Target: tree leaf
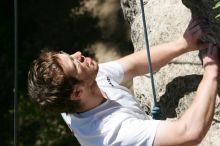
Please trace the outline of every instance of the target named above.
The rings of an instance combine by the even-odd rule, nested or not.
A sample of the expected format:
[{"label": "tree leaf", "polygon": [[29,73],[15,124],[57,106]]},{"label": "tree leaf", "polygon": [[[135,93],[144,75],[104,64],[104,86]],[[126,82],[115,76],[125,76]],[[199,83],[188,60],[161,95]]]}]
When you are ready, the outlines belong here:
[{"label": "tree leaf", "polygon": [[220,7],[220,2],[217,2],[213,8],[214,9],[216,9]]}]

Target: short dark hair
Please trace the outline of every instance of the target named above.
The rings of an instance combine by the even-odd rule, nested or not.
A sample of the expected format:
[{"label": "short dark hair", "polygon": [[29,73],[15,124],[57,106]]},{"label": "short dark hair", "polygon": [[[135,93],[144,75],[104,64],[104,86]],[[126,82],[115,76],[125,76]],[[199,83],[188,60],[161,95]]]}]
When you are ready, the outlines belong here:
[{"label": "short dark hair", "polygon": [[70,96],[73,89],[76,84],[80,82],[80,81],[69,75],[65,75],[63,70],[58,61],[56,55],[60,53],[59,52],[49,51],[42,51],[38,59],[34,60],[30,68],[28,75],[28,93],[33,101],[39,105],[42,110],[47,111],[54,113],[60,113],[64,112],[68,113],[75,112],[79,107],[80,106],[79,101],[76,101],[70,100]]}]

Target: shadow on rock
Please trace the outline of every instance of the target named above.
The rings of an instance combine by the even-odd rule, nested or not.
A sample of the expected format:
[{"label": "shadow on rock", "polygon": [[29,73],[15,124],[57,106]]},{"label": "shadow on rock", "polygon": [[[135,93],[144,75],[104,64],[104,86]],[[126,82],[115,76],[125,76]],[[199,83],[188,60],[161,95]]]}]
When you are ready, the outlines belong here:
[{"label": "shadow on rock", "polygon": [[197,88],[202,78],[202,75],[198,75],[195,74],[191,75],[190,75],[178,77],[173,80],[169,83],[167,85],[165,94],[160,97],[159,106],[160,104],[161,112],[161,119],[172,118],[177,117],[177,114],[175,109],[178,107],[179,100],[185,95],[197,90]]}]

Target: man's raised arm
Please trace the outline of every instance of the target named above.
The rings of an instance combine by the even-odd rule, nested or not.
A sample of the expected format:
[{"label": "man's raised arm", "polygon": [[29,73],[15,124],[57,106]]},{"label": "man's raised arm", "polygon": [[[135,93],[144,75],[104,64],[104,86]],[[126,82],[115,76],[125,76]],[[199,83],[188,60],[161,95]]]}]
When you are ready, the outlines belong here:
[{"label": "man's raised arm", "polygon": [[[196,50],[202,46],[199,45],[202,45],[200,41],[201,37],[205,35],[208,31],[209,26],[208,26],[207,22],[203,19],[193,19],[189,24],[183,36],[179,39],[175,41],[168,43],[152,47],[150,50],[151,52],[151,56],[152,66],[154,71],[157,70],[168,63],[174,58],[184,53],[191,51]],[[125,73],[124,80],[125,81],[129,80],[136,76],[141,75],[148,73],[148,70],[146,50],[145,49],[127,56],[117,60],[123,67]],[[204,44],[202,47],[204,48]]]}]

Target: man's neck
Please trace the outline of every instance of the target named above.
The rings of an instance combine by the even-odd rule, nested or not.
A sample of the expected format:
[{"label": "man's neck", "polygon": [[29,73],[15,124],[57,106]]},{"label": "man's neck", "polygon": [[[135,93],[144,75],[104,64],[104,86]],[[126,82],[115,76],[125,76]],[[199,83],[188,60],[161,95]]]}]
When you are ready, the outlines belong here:
[{"label": "man's neck", "polygon": [[84,101],[82,109],[80,111],[81,113],[84,112],[91,110],[97,107],[106,101],[108,97],[107,97],[106,93],[99,88],[96,82],[92,85],[92,86],[86,89],[87,92],[85,96],[87,98],[84,98]]}]

